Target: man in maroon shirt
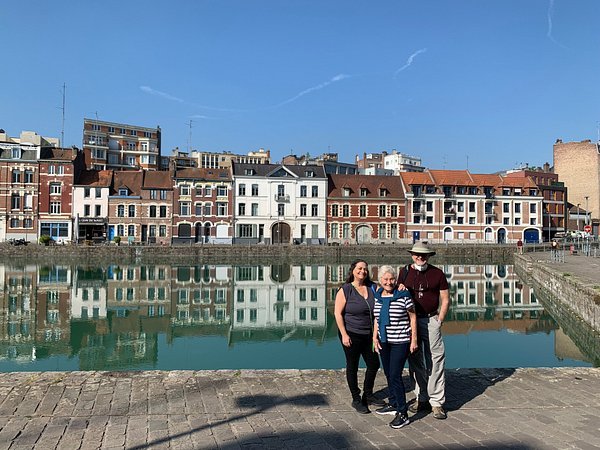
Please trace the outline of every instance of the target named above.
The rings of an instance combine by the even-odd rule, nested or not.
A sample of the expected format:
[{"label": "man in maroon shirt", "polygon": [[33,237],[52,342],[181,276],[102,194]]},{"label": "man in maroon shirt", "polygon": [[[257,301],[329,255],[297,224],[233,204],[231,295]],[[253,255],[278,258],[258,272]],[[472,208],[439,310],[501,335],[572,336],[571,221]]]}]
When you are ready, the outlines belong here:
[{"label": "man in maroon shirt", "polygon": [[419,347],[419,351],[409,355],[409,368],[411,377],[415,382],[415,393],[418,399],[409,407],[409,411],[413,413],[432,410],[435,418],[444,420],[447,416],[444,409],[445,397],[445,350],[441,332],[441,328],[449,307],[449,294],[448,285],[444,272],[438,268],[428,263],[429,258],[435,254],[426,241],[417,241],[409,251],[412,256],[413,263],[400,273],[399,282],[410,291],[415,307],[417,315],[417,328]]}]

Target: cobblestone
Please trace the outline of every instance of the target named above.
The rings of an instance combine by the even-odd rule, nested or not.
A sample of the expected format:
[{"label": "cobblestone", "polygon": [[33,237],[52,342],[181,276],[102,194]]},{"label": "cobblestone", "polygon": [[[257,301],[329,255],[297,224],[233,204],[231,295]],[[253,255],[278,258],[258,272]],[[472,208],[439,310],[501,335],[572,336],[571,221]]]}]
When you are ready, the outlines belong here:
[{"label": "cobblestone", "polygon": [[[401,430],[393,430],[387,425],[392,416],[359,415],[351,407],[343,371],[328,370],[286,371],[213,371],[135,372],[19,373],[0,374],[0,448],[13,449],[25,448],[47,450],[54,448],[111,449],[227,449],[299,448],[324,449],[352,448],[371,449],[406,448],[514,448],[518,449],[561,448],[600,449],[600,368],[556,368],[555,369],[453,370],[447,372],[448,420],[440,421],[427,414],[413,415],[411,424]],[[385,395],[384,376],[379,374],[377,381],[378,394]]]}]

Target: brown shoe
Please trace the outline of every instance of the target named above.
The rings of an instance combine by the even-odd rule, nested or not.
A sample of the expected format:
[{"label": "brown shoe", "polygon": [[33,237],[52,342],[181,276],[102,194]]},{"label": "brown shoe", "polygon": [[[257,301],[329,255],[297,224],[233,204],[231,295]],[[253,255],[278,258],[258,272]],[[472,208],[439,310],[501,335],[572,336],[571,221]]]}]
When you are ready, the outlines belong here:
[{"label": "brown shoe", "polygon": [[417,400],[417,401],[413,402],[408,408],[408,411],[414,414],[418,412],[427,411],[431,411],[431,406],[429,402],[421,402]]},{"label": "brown shoe", "polygon": [[447,418],[447,414],[443,408],[443,407],[434,406],[433,408],[432,406],[433,416],[434,418],[442,420]]}]

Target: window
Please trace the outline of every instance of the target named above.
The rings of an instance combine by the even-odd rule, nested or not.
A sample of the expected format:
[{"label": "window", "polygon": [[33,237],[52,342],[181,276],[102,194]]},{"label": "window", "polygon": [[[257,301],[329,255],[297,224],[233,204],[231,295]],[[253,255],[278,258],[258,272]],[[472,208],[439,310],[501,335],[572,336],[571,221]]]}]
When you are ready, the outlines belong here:
[{"label": "window", "polygon": [[19,183],[21,180],[21,172],[18,170],[13,170],[12,173],[12,183]]},{"label": "window", "polygon": [[19,228],[20,224],[19,219],[17,218],[11,218],[10,223],[10,227],[13,228]]},{"label": "window", "polygon": [[190,207],[190,202],[181,202],[179,203],[180,211],[180,215],[183,216],[188,216],[191,214]]},{"label": "window", "polygon": [[180,188],[180,195],[183,196],[189,196],[190,194],[190,186],[188,185],[181,185]]},{"label": "window", "polygon": [[258,204],[256,203],[252,203],[251,206],[251,215],[253,216],[257,216],[258,214]]},{"label": "window", "polygon": [[84,216],[89,218],[91,210],[91,206],[89,205],[84,205]]},{"label": "window", "polygon": [[89,198],[90,196],[90,188],[84,188],[84,198]]},{"label": "window", "polygon": [[151,190],[150,191],[150,199],[155,200],[158,198],[158,191],[153,189]]},{"label": "window", "polygon": [[379,217],[386,217],[386,205],[379,205]]},{"label": "window", "polygon": [[398,206],[396,205],[391,205],[390,208],[390,217],[397,217],[398,215]]},{"label": "window", "polygon": [[252,188],[252,196],[256,196],[260,195],[258,193],[258,186],[257,184],[253,184],[251,190]]},{"label": "window", "polygon": [[300,207],[300,216],[304,216],[303,217],[307,215],[307,205],[305,204],[301,204]]},{"label": "window", "polygon": [[339,206],[335,204],[331,206],[331,213],[332,217],[336,217],[339,216]]},{"label": "window", "polygon": [[278,215],[280,216],[284,216],[285,214],[285,205],[283,204],[278,204]]},{"label": "window", "polygon": [[246,194],[246,188],[245,184],[240,184],[238,188],[238,195],[243,196],[247,195]]},{"label": "window", "polygon": [[431,212],[433,211],[433,202],[431,201],[427,201],[426,204],[426,211]]},{"label": "window", "polygon": [[245,206],[247,206],[243,203],[240,203],[238,206],[238,215],[240,216],[244,216],[245,214]]},{"label": "window", "polygon": [[216,206],[217,208],[217,216],[221,216],[220,217],[228,215],[227,214],[227,205],[229,204],[222,202],[217,202]]},{"label": "window", "polygon": [[238,236],[243,238],[247,238],[254,237],[253,229],[253,225],[249,224],[239,224],[238,227]]},{"label": "window", "polygon": [[368,193],[368,189],[366,188],[360,188],[360,197],[367,197]]},{"label": "window", "polygon": [[26,169],[24,176],[25,174],[24,182],[27,183],[33,183],[33,175],[34,175],[33,171],[27,170]]},{"label": "window", "polygon": [[318,190],[319,192],[318,186],[312,186],[311,191],[312,198],[313,197],[318,197]]},{"label": "window", "polygon": [[165,237],[167,236],[166,229],[166,225],[159,225],[159,237]]},{"label": "window", "polygon": [[521,225],[521,218],[515,218],[515,225]]},{"label": "window", "polygon": [[519,213],[521,213],[521,203],[515,203],[514,206],[514,212],[518,214]]},{"label": "window", "polygon": [[510,211],[510,204],[508,203],[503,203],[503,212],[505,213],[509,213]]},{"label": "window", "polygon": [[128,189],[126,188],[120,188],[118,191],[118,195],[121,196],[128,196]]},{"label": "window", "polygon": [[125,206],[123,205],[118,205],[117,208],[117,217],[125,217]]},{"label": "window", "polygon": [[59,202],[50,202],[50,214],[60,214],[61,212],[61,203]]},{"label": "window", "polygon": [[387,238],[386,233],[386,224],[379,224],[378,229],[378,233],[379,239],[385,239]]},{"label": "window", "polygon": [[530,218],[530,225],[537,225],[537,219],[535,218]]},{"label": "window", "polygon": [[12,194],[11,197],[11,209],[20,209],[21,205],[21,199],[19,195],[20,194]]},{"label": "window", "polygon": [[210,186],[206,186],[205,189],[204,196],[207,197],[211,197],[212,195],[212,187]]},{"label": "window", "polygon": [[23,227],[26,228],[33,228],[33,219],[29,218],[25,218],[23,221]]},{"label": "window", "polygon": [[100,217],[102,215],[101,210],[101,205],[95,205],[95,217]]},{"label": "window", "polygon": [[157,215],[157,207],[154,205],[153,205],[149,207],[149,217],[156,217]]},{"label": "window", "polygon": [[349,189],[351,188],[343,188],[342,191],[342,196],[345,197],[350,197],[351,190]]},{"label": "window", "polygon": [[360,205],[359,208],[359,216],[362,217],[366,217],[367,213],[367,206],[365,205]]},{"label": "window", "polygon": [[128,225],[128,233],[127,231],[128,236],[135,236],[135,225]]},{"label": "window", "polygon": [[330,227],[330,234],[331,238],[335,239],[338,238],[339,232],[338,224],[337,223],[333,223]]},{"label": "window", "polygon": [[537,207],[536,209],[537,205],[534,203],[530,203],[530,213],[535,214],[537,213]]},{"label": "window", "polygon": [[160,199],[163,200],[167,200],[167,190],[163,190],[165,189],[161,190],[160,191]]},{"label": "window", "polygon": [[343,205],[342,208],[342,213],[343,217],[349,217],[350,215],[350,206],[348,205]]},{"label": "window", "polygon": [[386,197],[388,192],[386,188],[380,188],[379,191],[379,196],[382,197]]},{"label": "window", "polygon": [[476,210],[476,203],[474,202],[469,202],[469,212],[474,213]]},{"label": "window", "polygon": [[307,186],[300,186],[300,197],[307,197]]},{"label": "window", "polygon": [[163,206],[165,205],[159,207],[159,215],[162,219],[163,218],[167,217],[167,206]]},{"label": "window", "polygon": [[135,217],[135,205],[128,205],[128,217]]},{"label": "window", "polygon": [[225,186],[218,186],[217,189],[217,196],[222,197],[226,197],[227,195],[227,187]]},{"label": "window", "polygon": [[204,206],[204,216],[211,216],[212,214],[212,204],[210,203],[206,203]]},{"label": "window", "polygon": [[124,237],[124,225],[118,225],[117,228],[117,235],[122,237],[123,235]]},{"label": "window", "polygon": [[350,224],[346,223],[344,223],[342,229],[342,238],[344,239],[348,239],[350,236]]},{"label": "window", "polygon": [[313,204],[312,206],[311,204],[311,216],[313,217],[317,217],[318,215],[318,206],[317,204]]}]

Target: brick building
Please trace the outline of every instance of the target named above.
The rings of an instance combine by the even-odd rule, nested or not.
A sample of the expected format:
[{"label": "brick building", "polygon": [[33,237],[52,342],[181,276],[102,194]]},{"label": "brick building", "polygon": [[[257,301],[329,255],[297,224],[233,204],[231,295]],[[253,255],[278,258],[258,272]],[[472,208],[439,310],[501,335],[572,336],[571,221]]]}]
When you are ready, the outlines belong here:
[{"label": "brick building", "polygon": [[406,229],[405,198],[401,178],[393,176],[337,175],[329,175],[329,190],[327,204],[328,242],[333,243],[356,243],[360,244],[375,243],[394,243],[401,242],[405,237]]}]

